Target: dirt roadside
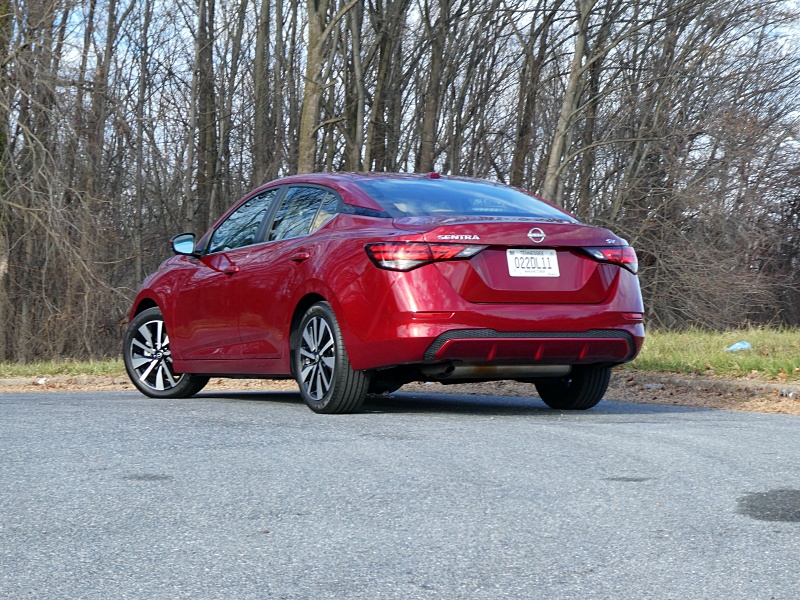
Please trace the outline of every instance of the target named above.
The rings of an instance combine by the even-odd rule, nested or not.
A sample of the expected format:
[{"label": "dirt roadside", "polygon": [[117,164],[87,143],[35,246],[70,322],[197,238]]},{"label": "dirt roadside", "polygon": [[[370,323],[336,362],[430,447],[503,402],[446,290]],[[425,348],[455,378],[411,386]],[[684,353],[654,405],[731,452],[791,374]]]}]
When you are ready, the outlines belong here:
[{"label": "dirt roadside", "polygon": [[[668,405],[703,408],[800,415],[800,383],[763,382],[750,379],[737,379],[733,380],[662,373],[648,373],[622,368],[615,371],[605,399],[612,401]],[[89,376],[0,379],[0,393],[43,391],[74,391],[135,390],[125,376],[90,377]],[[404,386],[400,391],[526,397],[537,397],[533,385],[510,381],[443,386],[437,383],[431,384],[415,383]],[[297,385],[291,380],[236,380],[214,378],[205,390],[296,391]]]}]

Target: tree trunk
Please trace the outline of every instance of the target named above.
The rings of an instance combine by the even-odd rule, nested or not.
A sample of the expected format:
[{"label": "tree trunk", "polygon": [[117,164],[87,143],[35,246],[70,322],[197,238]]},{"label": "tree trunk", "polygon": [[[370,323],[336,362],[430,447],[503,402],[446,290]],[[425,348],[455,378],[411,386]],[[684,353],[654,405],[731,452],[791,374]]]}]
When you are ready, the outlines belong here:
[{"label": "tree trunk", "polygon": [[[537,93],[542,85],[540,80],[548,46],[550,28],[564,0],[558,0],[548,11],[540,23],[536,19],[532,20],[529,37],[525,44],[525,55],[520,75],[517,108],[518,112],[510,172],[510,185],[529,187],[533,184],[530,177],[526,177],[526,164],[535,139],[535,131],[534,122],[536,117]],[[538,42],[538,50],[534,56],[534,47]],[[537,6],[544,8],[543,4]]]},{"label": "tree trunk", "polygon": [[[295,58],[299,52],[298,48],[303,46],[302,35],[298,31],[300,23],[300,0],[290,0],[290,23],[284,75],[283,80],[287,88],[286,109],[286,137],[285,141],[286,151],[287,174],[294,174],[298,172],[300,136],[300,126],[302,102],[301,96],[304,91],[303,79],[298,71],[298,62]],[[303,84],[303,92],[299,90]]]},{"label": "tree trunk", "polygon": [[140,55],[138,91],[136,110],[136,138],[137,148],[136,171],[136,200],[134,217],[135,227],[133,243],[134,247],[134,267],[135,273],[134,277],[137,281],[144,276],[142,238],[142,230],[143,226],[142,215],[145,198],[144,171],[144,110],[149,82],[149,75],[147,66],[149,57],[148,35],[152,11],[151,0],[145,0],[143,22],[140,39]]},{"label": "tree trunk", "polygon": [[200,60],[202,41],[200,30],[201,24],[205,22],[205,0],[199,0],[198,7],[198,26],[195,34],[191,84],[190,85],[188,127],[186,134],[186,163],[184,170],[183,193],[185,229],[200,233],[200,228],[196,218],[197,209],[196,207],[197,197],[194,191],[195,156],[197,125],[197,114],[199,82]]},{"label": "tree trunk", "polygon": [[[219,121],[219,148],[216,154],[216,163],[213,171],[217,176],[212,187],[209,205],[210,222],[219,213],[217,206],[221,195],[230,191],[227,187],[230,180],[230,136],[232,128],[233,103],[239,66],[239,61],[246,9],[248,0],[240,0],[237,12],[236,26],[233,33],[231,43],[231,62],[228,74],[228,88],[223,90],[224,104],[222,108],[223,113]],[[221,188],[225,185],[226,189]]]},{"label": "tree trunk", "polygon": [[320,103],[324,89],[321,75],[324,64],[324,59],[322,51],[324,42],[323,35],[325,28],[324,23],[328,10],[328,0],[307,0],[308,34],[305,82],[299,129],[298,172],[303,173],[316,171],[316,136]]},{"label": "tree trunk", "polygon": [[354,107],[349,112],[348,119],[349,141],[345,158],[345,169],[352,171],[361,171],[363,167],[362,153],[364,146],[364,121],[366,98],[364,75],[361,57],[362,50],[361,45],[362,11],[353,8],[348,15],[348,23],[351,36],[351,43],[352,67],[350,93]]},{"label": "tree trunk", "polygon": [[[10,87],[8,83],[6,64],[0,65],[0,363],[9,360],[10,340],[7,325],[10,306],[9,273],[9,264],[10,256],[8,223],[10,219],[9,212],[2,200],[5,196],[8,189],[8,177],[7,160],[9,160],[8,145],[9,137],[8,133],[9,113],[6,103],[1,100],[10,97]],[[0,57],[7,57],[11,41],[12,21],[12,10],[10,0],[0,0]]]},{"label": "tree trunk", "polygon": [[200,22],[198,33],[201,37],[198,88],[198,152],[196,226],[202,231],[210,225],[210,214],[213,191],[217,180],[216,168],[218,153],[216,101],[213,51],[215,35],[215,0],[200,0],[201,3],[207,3],[207,9],[201,12],[206,18]]},{"label": "tree trunk", "polygon": [[426,93],[420,133],[420,144],[415,167],[416,171],[422,173],[433,171],[434,167],[435,147],[440,106],[441,84],[443,69],[443,60],[445,28],[449,0],[440,0],[440,13],[436,22],[431,26],[429,14],[425,16],[431,44],[430,73]]},{"label": "tree trunk", "polygon": [[328,20],[329,0],[307,0],[308,34],[305,83],[299,130],[298,173],[308,173],[316,170],[316,135],[319,123],[320,104],[325,87],[323,72],[326,60],[325,46],[328,37],[338,23],[356,4],[363,3],[363,0],[352,0],[336,13],[334,17]]},{"label": "tree trunk", "polygon": [[[270,40],[270,10],[271,0],[262,0],[257,29],[254,66],[254,83],[253,160],[253,171],[250,184],[254,187],[264,182],[266,174],[273,160],[274,128],[270,114],[271,101],[269,92],[270,58],[269,44]],[[276,28],[280,30],[280,22]]]},{"label": "tree trunk", "polygon": [[273,69],[273,106],[272,110],[274,131],[274,149],[273,160],[267,165],[264,178],[269,181],[277,178],[284,156],[283,150],[285,127],[283,109],[283,75],[284,55],[283,32],[283,0],[275,0],[275,55]]},{"label": "tree trunk", "polygon": [[394,67],[399,41],[400,33],[406,21],[406,16],[410,0],[397,0],[384,6],[381,2],[372,10],[373,24],[378,39],[376,40],[378,61],[377,74],[372,93],[373,100],[366,135],[364,163],[366,169],[379,171],[392,170],[395,161],[389,159],[387,146],[388,142],[389,128],[387,121],[388,108],[400,94],[399,83],[400,79]]},{"label": "tree trunk", "polygon": [[589,16],[596,0],[577,0],[578,9],[576,34],[572,62],[562,103],[548,158],[544,184],[541,193],[544,198],[559,203],[556,194],[558,188],[560,168],[563,155],[568,137],[569,130],[577,107],[580,94],[580,77],[583,71],[582,63],[587,41],[587,28]]}]

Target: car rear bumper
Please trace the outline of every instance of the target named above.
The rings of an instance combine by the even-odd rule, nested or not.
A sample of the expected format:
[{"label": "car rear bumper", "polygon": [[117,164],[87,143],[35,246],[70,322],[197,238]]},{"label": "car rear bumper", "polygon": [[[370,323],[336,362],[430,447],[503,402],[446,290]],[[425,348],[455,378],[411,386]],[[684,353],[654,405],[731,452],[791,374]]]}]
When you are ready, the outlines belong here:
[{"label": "car rear bumper", "polygon": [[584,332],[503,332],[476,329],[472,330],[452,330],[438,336],[424,352],[424,362],[450,360],[461,361],[473,364],[579,364],[602,363],[621,363],[631,360],[637,351],[634,336],[625,330],[592,330]]},{"label": "car rear bumper", "polygon": [[[467,364],[516,364],[567,365],[603,363],[608,364],[619,364],[633,360],[641,348],[644,337],[644,326],[642,322],[625,322],[621,315],[598,315],[596,310],[585,318],[559,319],[548,321],[518,307],[513,308],[521,312],[516,319],[503,318],[499,322],[506,326],[485,327],[490,315],[485,312],[481,315],[482,324],[472,322],[472,314],[463,315],[453,314],[448,318],[424,320],[415,315],[397,314],[386,320],[380,330],[384,335],[374,336],[371,341],[357,342],[347,345],[352,367],[358,369],[374,369],[405,364],[426,364],[449,361]],[[584,308],[578,306],[577,311],[582,312]]]}]

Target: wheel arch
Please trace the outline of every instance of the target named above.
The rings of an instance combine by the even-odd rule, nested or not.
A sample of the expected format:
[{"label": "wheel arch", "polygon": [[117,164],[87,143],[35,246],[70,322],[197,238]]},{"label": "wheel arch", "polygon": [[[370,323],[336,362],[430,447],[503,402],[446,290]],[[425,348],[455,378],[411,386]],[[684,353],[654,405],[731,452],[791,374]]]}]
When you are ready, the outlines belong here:
[{"label": "wheel arch", "polygon": [[131,317],[132,318],[136,316],[142,312],[151,308],[155,308],[160,306],[151,298],[146,297],[136,304],[132,312]]},{"label": "wheel arch", "polygon": [[[300,333],[300,324],[303,317],[310,307],[319,302],[325,302],[329,301],[325,297],[318,293],[306,293],[297,303],[291,318],[289,338],[289,348],[290,356],[296,347],[297,347]],[[294,376],[294,369],[293,360],[289,359],[291,374]]]}]

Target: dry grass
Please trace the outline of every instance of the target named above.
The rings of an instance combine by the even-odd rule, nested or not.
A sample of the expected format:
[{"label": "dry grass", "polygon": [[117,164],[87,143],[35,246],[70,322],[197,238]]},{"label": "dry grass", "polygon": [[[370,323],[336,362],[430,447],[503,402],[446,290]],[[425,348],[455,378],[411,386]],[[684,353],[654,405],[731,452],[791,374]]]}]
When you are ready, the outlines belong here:
[{"label": "dry grass", "polygon": [[125,376],[125,371],[122,360],[118,359],[80,361],[74,360],[69,360],[34,362],[26,364],[0,363],[0,378],[48,377],[101,376]]}]

